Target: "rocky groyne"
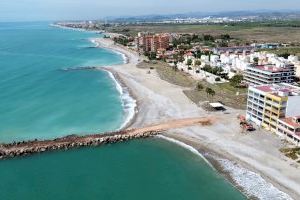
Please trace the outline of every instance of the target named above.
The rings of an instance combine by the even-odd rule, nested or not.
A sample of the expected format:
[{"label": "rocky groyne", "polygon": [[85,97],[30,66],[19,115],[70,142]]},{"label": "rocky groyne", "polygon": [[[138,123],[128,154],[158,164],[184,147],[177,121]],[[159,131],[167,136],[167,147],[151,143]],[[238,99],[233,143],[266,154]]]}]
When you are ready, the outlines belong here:
[{"label": "rocky groyne", "polygon": [[64,137],[51,140],[42,140],[44,141],[35,140],[31,141],[15,142],[8,144],[0,144],[0,159],[5,159],[12,158],[20,156],[25,156],[48,151],[61,150],[66,150],[74,148],[84,147],[89,146],[97,146],[105,144],[109,144],[131,140],[135,139],[151,137],[157,135],[163,131],[174,128],[179,128],[187,126],[198,125],[211,125],[211,119],[205,118],[196,118],[192,119],[173,120],[173,121],[141,128],[124,130],[113,132],[101,134],[88,135],[86,136],[71,135]]},{"label": "rocky groyne", "polygon": [[10,144],[6,144],[0,145],[0,159],[12,158],[19,156],[24,156],[47,151],[62,150],[67,150],[73,148],[89,146],[98,146],[104,144],[126,141],[134,139],[150,137],[160,133],[157,131],[152,131],[135,134],[130,134],[131,131],[121,131],[117,132],[114,132],[106,134],[101,134],[86,136],[80,136],[72,135],[58,139],[41,141],[36,140],[32,141],[20,142],[15,142]]}]

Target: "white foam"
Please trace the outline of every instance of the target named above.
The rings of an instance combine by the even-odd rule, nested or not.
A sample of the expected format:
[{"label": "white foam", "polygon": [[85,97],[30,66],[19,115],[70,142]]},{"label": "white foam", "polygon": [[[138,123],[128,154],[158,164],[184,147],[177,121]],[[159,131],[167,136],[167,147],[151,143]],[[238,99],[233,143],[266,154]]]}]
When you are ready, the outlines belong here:
[{"label": "white foam", "polygon": [[62,25],[56,24],[50,24],[49,26],[57,28],[69,30],[83,32],[99,33],[103,33],[101,31],[89,30],[81,28],[77,28],[67,27]]},{"label": "white foam", "polygon": [[198,150],[193,147],[182,142],[172,138],[167,137],[162,135],[158,135],[157,137],[161,138],[174,143],[186,149],[199,156],[213,169],[215,169],[209,161],[200,153],[199,152]]},{"label": "white foam", "polygon": [[95,47],[98,47],[96,48],[100,47],[100,44],[93,38],[88,39],[91,40],[89,41],[95,45]]},{"label": "white foam", "polygon": [[[213,155],[209,155],[211,156],[220,163],[223,168],[225,172],[228,172],[236,183],[238,185],[243,188],[244,193],[248,196],[253,196],[259,199],[264,200],[292,200],[292,198],[287,194],[281,191],[266,181],[258,174],[242,167],[234,162],[227,159],[223,159]],[[158,137],[169,141],[177,144],[189,150],[199,156],[211,167],[215,169],[209,161],[193,147],[182,142],[165,136],[160,135],[156,137]]]},{"label": "white foam", "polygon": [[109,75],[110,78],[115,82],[115,86],[120,95],[121,100],[122,102],[122,106],[125,113],[125,119],[123,123],[120,127],[120,129],[124,128],[134,117],[135,116],[135,112],[137,105],[136,100],[133,98],[131,96],[128,90],[128,89],[122,87],[120,83],[119,82],[110,71],[104,69]]},{"label": "white foam", "polygon": [[281,191],[275,187],[270,183],[266,181],[258,174],[247,169],[246,169],[230,160],[216,157],[217,156],[213,156],[221,165],[226,172],[228,172],[236,183],[243,188],[244,191],[247,196],[254,196],[259,199],[264,200],[292,200],[292,198],[287,194]]},{"label": "white foam", "polygon": [[91,42],[96,45],[94,46],[98,48],[102,47],[107,49],[116,54],[121,55],[124,64],[128,64],[129,60],[127,56],[125,56],[127,55],[119,51],[115,50],[111,48],[107,48],[104,46],[100,46],[102,45],[98,42],[97,41],[95,38],[90,38],[90,42]]}]

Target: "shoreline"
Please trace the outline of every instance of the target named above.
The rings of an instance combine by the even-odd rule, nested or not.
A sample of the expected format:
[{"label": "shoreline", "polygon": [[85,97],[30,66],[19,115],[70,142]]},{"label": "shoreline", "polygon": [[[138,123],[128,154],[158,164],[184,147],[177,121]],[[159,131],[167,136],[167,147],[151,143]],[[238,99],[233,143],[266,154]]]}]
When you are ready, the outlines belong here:
[{"label": "shoreline", "polygon": [[[138,103],[131,91],[130,88],[126,87],[126,86],[121,80],[118,76],[118,74],[117,74],[108,68],[104,68],[104,67],[99,70],[102,70],[108,73],[111,79],[114,81],[116,85],[116,89],[118,90],[122,104],[123,110],[127,115],[125,118],[124,122],[123,122],[118,130],[126,129],[129,128],[134,121],[136,117],[136,115],[138,111]],[[126,106],[130,105],[129,106],[129,107]]]},{"label": "shoreline", "polygon": [[[209,160],[211,164],[215,166],[218,165],[217,170],[222,175],[236,187],[244,194],[249,197],[255,194],[249,194],[241,184],[238,185],[237,182],[230,171],[225,172],[225,167],[221,165],[220,160],[210,157],[206,157],[206,152],[212,152],[217,155],[222,159],[223,158],[227,159],[233,163],[238,163],[238,165],[244,168],[250,172],[255,173],[268,183],[270,183],[278,191],[272,191],[278,194],[278,199],[283,199],[280,197],[284,196],[287,197],[283,194],[288,194],[291,200],[292,197],[296,199],[300,196],[296,191],[294,191],[287,187],[282,185],[278,180],[274,180],[272,176],[265,174],[265,172],[246,162],[241,160],[233,155],[225,156],[219,152],[217,152],[211,148],[206,148],[206,151],[202,152],[197,149],[201,143],[201,141],[197,141],[198,145],[193,145],[187,144],[185,139],[180,139],[173,135],[173,137],[167,134],[167,136],[180,142],[182,142],[194,148],[207,159]],[[138,55],[132,55],[132,53],[129,49],[126,53],[125,47],[120,47],[116,45],[109,39],[100,38],[96,42],[100,43],[98,47],[112,49],[115,51],[126,54],[129,62],[121,65],[112,66],[112,70],[118,77],[117,79],[121,80],[126,87],[130,88],[130,90],[136,98],[137,102],[139,102],[138,98],[140,96],[134,88],[141,86],[136,86],[132,87],[132,82],[137,80],[129,81],[125,79],[134,79],[131,73],[133,69],[138,62],[135,61],[141,59],[136,57],[132,63],[132,57],[136,56]],[[136,114],[135,118],[132,123],[132,127],[142,125],[146,122],[152,122],[152,119],[147,119],[140,112]],[[138,106],[138,109],[145,110],[145,107],[141,101],[141,105]],[[129,67],[132,69],[119,69],[124,67],[125,68]],[[188,133],[183,135],[188,138]],[[148,108],[148,112],[152,108]],[[262,196],[261,199],[265,199]],[[179,134],[183,134],[182,132]],[[258,196],[258,194],[255,195]]]},{"label": "shoreline", "polygon": [[[205,161],[210,163],[211,166],[234,187],[238,190],[249,199],[270,199],[291,200],[293,199],[288,192],[283,192],[282,187],[277,185],[274,180],[267,178],[262,176],[260,172],[240,160],[238,160],[229,155],[216,151],[197,142],[193,142],[188,138],[183,136],[179,137],[171,133],[165,133],[164,136],[175,140],[181,142],[186,145],[194,149],[205,158]],[[236,169],[243,172],[237,175],[234,172]],[[258,180],[261,183],[257,186],[254,186]],[[236,167],[233,170],[232,166]],[[271,188],[273,190],[268,190]],[[185,148],[184,146],[181,147]],[[242,181],[238,180],[241,179]]]}]

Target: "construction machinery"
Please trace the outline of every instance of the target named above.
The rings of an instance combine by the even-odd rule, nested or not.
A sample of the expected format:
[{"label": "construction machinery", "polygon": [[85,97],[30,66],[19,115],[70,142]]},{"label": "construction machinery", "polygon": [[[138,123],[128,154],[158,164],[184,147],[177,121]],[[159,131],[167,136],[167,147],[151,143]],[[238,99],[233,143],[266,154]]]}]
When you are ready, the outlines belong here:
[{"label": "construction machinery", "polygon": [[240,122],[240,126],[243,130],[244,131],[250,131],[248,132],[253,131],[255,130],[252,124],[246,120],[245,116],[241,115],[238,115],[238,118]]}]

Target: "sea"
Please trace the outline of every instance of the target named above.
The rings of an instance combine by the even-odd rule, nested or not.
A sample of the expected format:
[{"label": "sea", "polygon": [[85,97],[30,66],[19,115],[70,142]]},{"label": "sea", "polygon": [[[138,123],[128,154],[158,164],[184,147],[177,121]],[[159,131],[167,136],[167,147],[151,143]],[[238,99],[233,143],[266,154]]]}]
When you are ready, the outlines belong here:
[{"label": "sea", "polygon": [[[107,49],[98,48],[91,42],[91,38],[103,36],[95,32],[78,31],[53,27],[47,22],[33,22],[19,23],[0,23],[0,143],[6,143],[16,141],[39,139],[49,139],[74,134],[80,135],[118,130],[123,127],[132,117],[136,103],[109,72],[101,70],[85,70],[86,67],[93,67],[110,66],[124,62],[123,56]],[[184,200],[241,200],[247,197],[221,175],[202,157],[192,149],[178,143],[160,138],[152,138],[104,146],[52,152],[0,161],[0,199],[7,200],[14,200],[18,199],[27,200],[64,200],[68,199],[77,200],[87,199],[120,200],[157,200],[161,199]]]}]

